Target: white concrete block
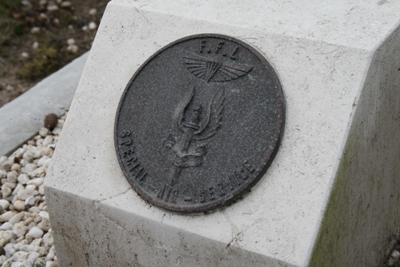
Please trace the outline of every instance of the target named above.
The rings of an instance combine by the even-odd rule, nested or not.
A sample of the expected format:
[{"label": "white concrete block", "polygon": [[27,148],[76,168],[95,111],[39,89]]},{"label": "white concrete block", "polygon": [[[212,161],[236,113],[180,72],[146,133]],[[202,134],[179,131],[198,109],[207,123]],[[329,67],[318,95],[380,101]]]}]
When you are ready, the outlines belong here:
[{"label": "white concrete block", "polygon": [[[399,89],[400,35],[399,22],[400,2],[341,0],[328,3],[314,0],[280,1],[212,1],[114,0],[108,6],[98,31],[61,137],[46,184],[46,192],[58,256],[63,266],[339,266],[377,266],[383,262],[390,237],[400,229],[399,157],[400,145],[396,137],[400,135],[400,102]],[[287,121],[281,148],[266,174],[243,200],[210,214],[193,216],[175,214],[146,204],[130,187],[118,166],[113,140],[114,117],[121,94],[132,75],[145,60],[164,45],[187,35],[207,32],[231,35],[248,43],[260,51],[274,67],[280,78],[287,102]]]}]

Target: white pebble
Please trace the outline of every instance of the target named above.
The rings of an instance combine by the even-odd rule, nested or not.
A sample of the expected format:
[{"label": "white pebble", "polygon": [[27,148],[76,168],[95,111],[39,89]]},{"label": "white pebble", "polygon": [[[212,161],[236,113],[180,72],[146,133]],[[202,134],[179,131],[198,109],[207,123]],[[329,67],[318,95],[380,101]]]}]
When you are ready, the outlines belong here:
[{"label": "white pebble", "polygon": [[89,10],[89,15],[93,15],[92,16],[96,15],[97,11],[95,8],[93,8]]},{"label": "white pebble", "polygon": [[48,11],[54,11],[58,10],[58,6],[55,4],[52,3],[48,5],[47,8]]},{"label": "white pebble", "polygon": [[4,245],[8,243],[13,237],[13,236],[12,232],[8,231],[0,231],[0,247],[4,247]]},{"label": "white pebble", "polygon": [[38,160],[37,165],[41,167],[47,168],[51,160],[49,157],[44,155],[43,157]]},{"label": "white pebble", "polygon": [[0,170],[0,180],[2,178],[6,178],[7,176],[7,172],[4,170]]},{"label": "white pebble", "polygon": [[71,7],[72,3],[68,1],[65,1],[61,2],[61,7],[68,8],[66,7]]},{"label": "white pebble", "polygon": [[2,185],[1,189],[2,197],[5,198],[6,198],[11,195],[12,189],[4,184],[5,185]]},{"label": "white pebble", "polygon": [[49,130],[47,128],[43,127],[39,130],[39,135],[43,137],[47,137],[46,136],[49,132]]},{"label": "white pebble", "polygon": [[8,200],[4,199],[0,199],[0,205],[4,210],[8,209],[8,208],[10,204]]},{"label": "white pebble", "polygon": [[11,170],[16,172],[20,171],[21,167],[20,164],[16,163],[15,163],[11,166]]},{"label": "white pebble", "polygon": [[13,211],[8,211],[0,215],[0,222],[6,222],[10,220],[16,213]]},{"label": "white pebble", "polygon": [[[77,45],[73,44],[72,45],[68,45],[67,50],[68,51],[72,53],[77,53],[79,49],[79,47]],[[54,134],[54,129],[53,132]]]},{"label": "white pebble", "polygon": [[25,201],[25,206],[34,206],[38,201],[38,200],[35,196],[32,196],[28,197]]},{"label": "white pebble", "polygon": [[59,265],[54,261],[47,261],[45,267],[56,267]]},{"label": "white pebble", "polygon": [[53,143],[54,140],[52,136],[49,135],[45,137],[43,141],[43,146],[47,146]]},{"label": "white pebble", "polygon": [[69,38],[67,41],[68,46],[69,45],[71,45],[75,44],[75,40],[73,38]]},{"label": "white pebble", "polygon": [[44,191],[44,185],[43,184],[39,186],[38,190],[39,194],[44,195],[45,191],[44,193],[45,189]]},{"label": "white pebble", "polygon": [[15,224],[14,223],[13,229],[13,233],[19,238],[24,236],[28,229],[26,225],[25,226],[24,222],[19,222]]},{"label": "white pebble", "polygon": [[7,174],[7,181],[11,183],[16,183],[17,179],[17,173],[16,171],[12,171],[8,173]]},{"label": "white pebble", "polygon": [[25,201],[20,200],[16,200],[14,204],[13,205],[15,210],[19,211],[23,211],[25,208]]},{"label": "white pebble", "polygon": [[34,34],[39,33],[40,32],[40,28],[38,27],[32,27],[31,29],[31,33]]},{"label": "white pebble", "polygon": [[44,167],[40,167],[36,169],[32,172],[32,176],[35,177],[41,177],[45,176],[46,172]]},{"label": "white pebble", "polygon": [[97,24],[94,22],[90,22],[88,26],[89,29],[92,30],[96,29],[97,28]]},{"label": "white pebble", "polygon": [[26,184],[32,185],[31,184],[36,186],[37,187],[41,185],[42,183],[43,185],[44,179],[42,178],[35,178],[31,180]]},{"label": "white pebble", "polygon": [[18,181],[19,183],[24,185],[28,183],[29,181],[30,180],[28,175],[24,173],[22,175],[21,173],[18,177]]},{"label": "white pebble", "polygon": [[49,251],[46,257],[46,260],[52,260],[54,258],[55,254],[55,249],[53,245],[49,250]]},{"label": "white pebble", "polygon": [[24,59],[25,59],[29,58],[29,54],[26,52],[22,52],[21,54],[21,58]]},{"label": "white pebble", "polygon": [[6,222],[2,224],[1,223],[0,230],[3,231],[10,230],[14,227],[13,226],[10,222]]},{"label": "white pebble", "polygon": [[27,199],[27,198],[35,195],[39,193],[38,192],[31,188],[27,188],[29,187],[27,186],[28,187],[18,192],[17,197],[18,199],[23,200]]},{"label": "white pebble", "polygon": [[38,238],[42,237],[43,233],[43,232],[39,227],[35,226],[31,228],[27,234],[27,237],[30,237],[35,239]]},{"label": "white pebble", "polygon": [[39,214],[39,216],[43,218],[44,219],[49,220],[49,213],[46,211],[40,211]]},{"label": "white pebble", "polygon": [[39,43],[35,41],[32,45],[32,49],[34,49],[35,50],[39,48]]},{"label": "white pebble", "polygon": [[6,257],[10,257],[13,253],[14,255],[15,250],[14,245],[15,244],[9,243],[7,244],[3,247]]},{"label": "white pebble", "polygon": [[19,222],[23,219],[24,215],[24,213],[20,212],[18,213],[17,213],[9,219],[9,221],[11,224],[15,224]]}]

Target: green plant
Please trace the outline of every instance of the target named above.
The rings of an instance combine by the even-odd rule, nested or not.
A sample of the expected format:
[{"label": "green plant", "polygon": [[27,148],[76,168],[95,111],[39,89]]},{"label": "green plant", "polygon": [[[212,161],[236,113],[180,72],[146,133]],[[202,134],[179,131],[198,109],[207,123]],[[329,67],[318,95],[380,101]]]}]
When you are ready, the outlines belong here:
[{"label": "green plant", "polygon": [[58,69],[60,60],[59,59],[59,54],[56,48],[49,46],[42,46],[41,48],[37,49],[33,55],[32,59],[26,63],[18,70],[17,74],[20,78],[28,80],[34,80],[42,78]]}]

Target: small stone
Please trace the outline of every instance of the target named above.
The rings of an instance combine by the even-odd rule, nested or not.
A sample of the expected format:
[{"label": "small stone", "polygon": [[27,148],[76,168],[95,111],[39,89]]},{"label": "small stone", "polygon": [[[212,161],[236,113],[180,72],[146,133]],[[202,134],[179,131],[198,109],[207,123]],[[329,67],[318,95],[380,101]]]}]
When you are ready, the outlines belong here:
[{"label": "small stone", "polygon": [[8,186],[2,185],[1,189],[2,197],[5,198],[6,198],[11,195],[12,189],[9,187]]},{"label": "small stone", "polygon": [[5,199],[0,199],[0,205],[4,210],[8,209],[9,205],[10,205],[9,201],[8,201]]},{"label": "small stone", "polygon": [[43,137],[46,137],[48,135],[49,131],[50,130],[44,127],[42,127],[39,131],[39,135]]},{"label": "small stone", "polygon": [[[49,147],[46,147],[42,149],[41,152],[43,156],[51,157],[53,153],[53,149]],[[39,165],[42,166],[44,166],[44,164]],[[38,161],[38,165],[39,163],[41,161]]]},{"label": "small stone", "polygon": [[37,168],[37,165],[34,163],[27,163],[22,169],[21,171],[24,173],[25,173],[32,176],[32,172]]},{"label": "small stone", "polygon": [[68,46],[69,45],[71,45],[75,44],[75,40],[73,38],[69,38],[67,41]]},{"label": "small stone", "polygon": [[13,236],[12,232],[8,231],[0,231],[0,247],[4,247],[7,243],[9,243],[13,237]]},{"label": "small stone", "polygon": [[72,3],[68,1],[65,1],[61,2],[61,7],[66,8],[68,8],[72,6]]},{"label": "small stone", "polygon": [[34,206],[30,208],[29,207],[29,212],[34,213],[39,213],[41,211],[39,207],[35,206]]},{"label": "small stone", "polygon": [[87,31],[88,29],[88,25],[87,27],[86,25],[82,27],[83,32],[84,31]]},{"label": "small stone", "polygon": [[39,193],[33,189],[32,188],[27,186],[28,187],[18,192],[17,197],[17,198],[21,200],[25,200],[29,197],[34,196]]},{"label": "small stone", "polygon": [[26,210],[25,209],[25,201],[20,200],[16,200],[14,204],[13,205],[15,210],[20,211]]},{"label": "small stone", "polygon": [[89,15],[92,15],[93,16],[97,14],[97,9],[93,8],[92,7],[89,11]]},{"label": "small stone", "polygon": [[1,162],[0,169],[1,169],[7,172],[11,170],[12,163],[8,160],[6,162],[5,160],[2,164]]},{"label": "small stone", "polygon": [[56,267],[59,265],[54,261],[47,261],[45,267]]},{"label": "small stone", "polygon": [[5,184],[4,182],[3,185],[5,187],[9,187],[10,189],[14,189],[16,186],[16,182],[10,182],[6,180]]},{"label": "small stone", "polygon": [[21,167],[20,164],[16,163],[14,163],[13,165],[12,163],[11,170],[16,172],[20,171]]},{"label": "small stone", "polygon": [[90,22],[88,26],[89,29],[91,30],[95,30],[97,28],[97,24],[94,22]]},{"label": "small stone", "polygon": [[0,230],[1,231],[12,230],[13,226],[10,222],[6,222],[2,224],[1,223]]},{"label": "small stone", "polygon": [[46,257],[46,260],[50,260],[54,259],[55,253],[55,248],[53,245],[49,250],[49,251]]},{"label": "small stone", "polygon": [[34,49],[35,50],[39,48],[39,43],[35,41],[32,45],[32,49]]},{"label": "small stone", "polygon": [[29,58],[29,54],[26,52],[22,52],[21,54],[21,58],[24,59],[25,59]]},{"label": "small stone", "polygon": [[39,33],[40,32],[40,28],[38,27],[32,27],[31,29],[31,33],[34,34]]},{"label": "small stone", "polygon": [[34,152],[30,150],[26,151],[23,155],[23,159],[24,159],[29,162],[31,162],[34,158]]},{"label": "small stone", "polygon": [[12,171],[8,173],[7,174],[7,181],[11,183],[16,183],[17,179],[17,173],[16,171]]},{"label": "small stone", "polygon": [[50,227],[50,222],[47,220],[43,219],[38,225],[38,227],[42,229],[42,230],[47,232],[50,228],[51,226]]},{"label": "small stone", "polygon": [[27,237],[30,237],[34,239],[39,238],[43,236],[43,232],[39,227],[35,226],[31,228],[27,234]]},{"label": "small stone", "polygon": [[0,215],[0,222],[6,222],[10,220],[16,213],[13,211],[8,211]]},{"label": "small stone", "polygon": [[36,267],[41,267],[45,266],[46,262],[45,258],[41,257],[40,257],[36,259],[33,266]]},{"label": "small stone", "polygon": [[77,45],[73,44],[71,46],[70,44],[67,48],[67,52],[68,51],[72,53],[77,53],[79,49],[79,47]]},{"label": "small stone", "polygon": [[11,257],[15,252],[14,244],[10,243],[7,244],[3,247],[6,257]]},{"label": "small stone", "polygon": [[19,222],[23,219],[24,215],[24,213],[20,212],[18,213],[17,213],[11,217],[9,221],[11,224],[15,224]]},{"label": "small stone", "polygon": [[51,161],[51,160],[48,156],[44,155],[46,153],[42,151],[40,152],[43,154],[42,158],[39,159],[37,163],[38,166],[42,167],[47,168],[49,164]]},{"label": "small stone", "polygon": [[13,232],[16,236],[18,238],[24,237],[28,229],[26,225],[25,226],[24,222],[18,222],[20,223],[16,223],[13,227],[13,231],[12,229]]},{"label": "small stone", "polygon": [[27,183],[30,185],[31,184],[36,186],[37,187],[41,185],[42,183],[43,185],[44,179],[42,178],[36,178],[31,180]]},{"label": "small stone", "polygon": [[46,173],[46,171],[44,167],[38,167],[38,168],[34,170],[31,174],[33,177],[44,177]]},{"label": "small stone", "polygon": [[0,170],[0,179],[8,177],[7,176],[7,172],[3,170]]},{"label": "small stone", "polygon": [[19,175],[17,180],[18,180],[19,183],[24,185],[28,183],[30,180],[28,175],[24,173],[23,173]]},{"label": "small stone", "polygon": [[43,184],[39,186],[38,190],[39,194],[44,195],[44,185]]},{"label": "small stone", "polygon": [[20,183],[18,183],[13,192],[13,195],[18,195],[20,191],[25,189],[25,187]]},{"label": "small stone", "polygon": [[35,196],[32,196],[28,197],[25,201],[25,206],[34,206],[38,201],[38,200]]},{"label": "small stone", "polygon": [[51,12],[54,11],[58,10],[58,6],[56,4],[52,3],[51,3],[47,6],[47,10]]},{"label": "small stone", "polygon": [[52,230],[50,229],[48,233],[46,233],[43,237],[43,242],[45,246],[52,246],[54,242],[53,236],[52,235],[50,231]]},{"label": "small stone", "polygon": [[46,211],[40,211],[39,214],[40,217],[44,219],[49,220],[49,213]]},{"label": "small stone", "polygon": [[26,263],[30,266],[32,266],[35,262],[38,257],[39,257],[39,253],[35,252],[30,252],[32,253],[29,253],[27,260],[26,258]]},{"label": "small stone", "polygon": [[44,127],[50,130],[50,131],[54,129],[57,125],[57,122],[58,118],[56,114],[52,113],[51,113],[47,115],[46,116],[44,120]]}]

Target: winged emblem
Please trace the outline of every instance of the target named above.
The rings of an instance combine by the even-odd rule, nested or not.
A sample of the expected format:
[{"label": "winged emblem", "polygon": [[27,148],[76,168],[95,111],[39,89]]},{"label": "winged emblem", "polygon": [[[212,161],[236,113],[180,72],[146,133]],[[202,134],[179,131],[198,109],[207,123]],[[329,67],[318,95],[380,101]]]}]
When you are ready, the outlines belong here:
[{"label": "winged emblem", "polygon": [[190,72],[195,76],[208,82],[222,82],[234,80],[244,76],[249,73],[252,69],[252,67],[244,64],[236,63],[223,63],[219,61],[211,59],[195,54],[191,54],[183,57],[183,62],[189,72]]},{"label": "winged emblem", "polygon": [[206,151],[206,141],[215,135],[221,126],[225,95],[223,90],[218,90],[213,96],[208,105],[204,108],[202,104],[195,102],[195,88],[192,88],[179,104],[176,118],[174,118],[174,122],[175,132],[179,133],[175,135],[170,134],[165,141],[164,145],[168,150],[172,151],[174,156],[173,160],[173,164],[170,175],[170,186],[176,184],[182,169],[189,167],[195,167],[201,165]]}]

